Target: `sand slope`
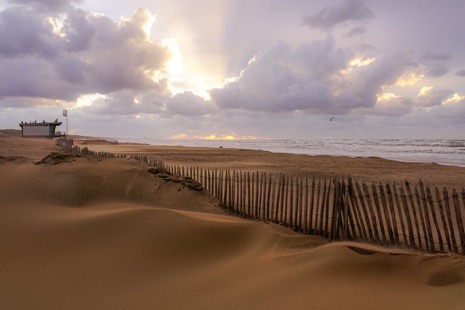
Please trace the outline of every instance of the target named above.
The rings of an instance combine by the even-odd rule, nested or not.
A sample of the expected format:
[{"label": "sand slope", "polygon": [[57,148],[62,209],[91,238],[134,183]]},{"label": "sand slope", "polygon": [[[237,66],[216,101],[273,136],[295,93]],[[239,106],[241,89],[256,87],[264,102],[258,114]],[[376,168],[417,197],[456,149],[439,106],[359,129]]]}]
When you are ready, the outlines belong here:
[{"label": "sand slope", "polygon": [[217,202],[205,192],[195,191],[174,180],[166,180],[148,172],[146,167],[133,160],[113,159],[89,159],[66,156],[37,165],[29,161],[11,159],[0,162],[0,309],[290,309],[299,307],[307,309],[462,309],[465,302],[465,259],[458,255],[430,255],[402,249],[389,249],[349,242],[328,244],[325,240],[314,236],[302,236],[276,225],[250,221],[227,215],[216,207]]}]

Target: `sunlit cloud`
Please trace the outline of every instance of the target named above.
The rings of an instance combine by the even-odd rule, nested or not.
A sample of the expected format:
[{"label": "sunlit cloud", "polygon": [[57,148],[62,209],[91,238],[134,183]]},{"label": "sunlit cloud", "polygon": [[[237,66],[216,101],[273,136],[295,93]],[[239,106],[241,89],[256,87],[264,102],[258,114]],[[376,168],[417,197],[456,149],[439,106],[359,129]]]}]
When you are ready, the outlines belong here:
[{"label": "sunlit cloud", "polygon": [[76,104],[74,108],[78,108],[82,107],[91,106],[95,101],[99,99],[104,99],[108,96],[97,93],[95,94],[88,94],[82,95],[76,100]]},{"label": "sunlit cloud", "polygon": [[344,69],[340,71],[342,74],[346,74],[350,73],[353,69],[359,67],[363,67],[367,66],[376,61],[376,58],[363,58],[363,56],[357,56],[349,61],[347,65],[347,69]]},{"label": "sunlit cloud", "polygon": [[63,32],[63,23],[57,19],[55,18],[50,17],[49,16],[48,21],[52,27],[52,32],[56,35],[61,38],[63,38],[67,35]]},{"label": "sunlit cloud", "polygon": [[398,98],[398,96],[393,93],[382,93],[377,95],[377,102],[386,101],[392,100]]},{"label": "sunlit cloud", "polygon": [[451,104],[453,103],[457,103],[463,100],[465,100],[465,96],[459,95],[458,93],[454,93],[454,94],[442,102],[443,105]]},{"label": "sunlit cloud", "polygon": [[429,94],[433,88],[434,87],[429,86],[425,86],[421,88],[418,95],[417,95],[418,97],[425,96]]},{"label": "sunlit cloud", "polygon": [[374,58],[370,58],[356,57],[349,62],[349,66],[352,67],[359,67],[366,66],[372,63],[377,60]]},{"label": "sunlit cloud", "polygon": [[396,81],[395,85],[404,87],[407,86],[412,86],[416,84],[424,79],[424,74],[419,73],[415,72],[410,72],[403,75]]}]

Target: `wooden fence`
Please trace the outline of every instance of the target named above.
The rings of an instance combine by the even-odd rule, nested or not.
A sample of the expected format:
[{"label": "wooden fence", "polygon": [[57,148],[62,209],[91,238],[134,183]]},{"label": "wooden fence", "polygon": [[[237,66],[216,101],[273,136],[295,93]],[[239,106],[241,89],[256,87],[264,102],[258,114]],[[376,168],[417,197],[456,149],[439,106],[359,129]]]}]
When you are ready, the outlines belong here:
[{"label": "wooden fence", "polygon": [[332,241],[343,240],[350,240],[386,246],[401,246],[433,252],[451,252],[465,254],[465,233],[463,220],[465,216],[465,187],[459,194],[455,188],[430,188],[420,180],[416,185],[407,181],[400,183],[369,183],[346,177],[322,178],[311,176],[305,178],[281,174],[273,174],[262,172],[220,170],[166,165],[148,156],[132,155],[115,155],[108,153],[97,153],[75,147],[74,152],[86,155],[94,154],[113,157],[131,157],[161,168],[174,175],[195,180],[220,201],[222,207],[241,217],[280,224],[303,234],[320,235]]}]

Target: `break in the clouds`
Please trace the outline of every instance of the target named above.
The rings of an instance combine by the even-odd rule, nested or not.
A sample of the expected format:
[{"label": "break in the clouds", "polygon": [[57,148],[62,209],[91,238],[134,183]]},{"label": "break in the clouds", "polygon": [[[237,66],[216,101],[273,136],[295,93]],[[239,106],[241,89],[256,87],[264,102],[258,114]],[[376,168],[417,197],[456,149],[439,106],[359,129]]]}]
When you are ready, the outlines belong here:
[{"label": "break in the clouds", "polygon": [[347,22],[362,21],[368,20],[374,17],[374,13],[366,4],[364,0],[346,0],[319,10],[310,15],[304,17],[303,22],[309,26],[318,28],[329,29],[340,24],[343,24]]},{"label": "break in the clouds", "polygon": [[[383,137],[402,134],[409,136],[459,135],[465,132],[464,43],[458,30],[465,28],[465,3],[460,0],[417,0],[407,1],[353,0],[308,1],[253,0],[248,2],[233,0],[165,1],[127,0],[7,0],[0,8],[0,127],[16,128],[18,121],[59,117],[62,109],[68,109],[73,131],[102,136],[126,136],[179,137],[224,136],[233,134],[239,137],[343,137],[368,136]],[[336,122],[327,123],[331,116],[336,116]]]}]

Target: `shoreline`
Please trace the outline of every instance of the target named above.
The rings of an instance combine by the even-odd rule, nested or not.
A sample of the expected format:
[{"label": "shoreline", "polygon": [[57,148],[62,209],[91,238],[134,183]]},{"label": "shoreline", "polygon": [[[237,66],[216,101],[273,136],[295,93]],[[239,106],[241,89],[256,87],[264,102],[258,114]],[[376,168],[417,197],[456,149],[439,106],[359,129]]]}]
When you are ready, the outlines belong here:
[{"label": "shoreline", "polygon": [[[194,139],[190,140],[144,139],[127,139],[115,138],[110,140],[123,141],[120,143],[138,143],[156,146],[174,146],[197,147],[228,148],[238,149],[239,148],[268,151],[276,153],[301,154],[315,156],[320,155],[358,157],[378,157],[389,160],[394,160],[404,162],[427,163],[436,163],[442,165],[465,167],[465,155],[457,154],[453,156],[449,153],[445,154],[431,152],[431,148],[424,152],[419,150],[413,151],[409,149],[405,150],[393,151],[382,144],[371,150],[366,149],[374,147],[371,145],[366,145],[357,150],[353,145],[359,145],[368,142],[397,142],[426,144],[421,142],[425,142],[437,144],[440,142],[449,141],[452,145],[456,144],[461,145],[465,148],[465,140],[461,139],[401,139],[397,140],[391,139],[267,139],[245,140],[198,140]],[[328,145],[322,146],[317,145],[322,141]],[[333,142],[335,143],[335,147],[329,146]],[[338,143],[342,141],[345,142],[340,145]],[[296,145],[300,143],[305,145]]]},{"label": "shoreline", "polygon": [[[202,167],[211,169],[240,170],[280,173],[302,176],[314,175],[323,177],[342,176],[351,176],[360,180],[374,182],[402,182],[406,181],[415,182],[421,179],[430,185],[441,187],[454,187],[459,190],[465,186],[465,167],[456,166],[433,163],[409,162],[385,159],[378,157],[352,157],[346,156],[279,153],[265,150],[229,148],[225,147],[219,148],[208,147],[178,146],[135,144],[95,144],[87,143],[81,147],[87,147],[91,150],[99,152],[108,152],[116,154],[128,154],[151,155],[167,164],[182,166]],[[81,146],[78,140],[75,145]]]}]

